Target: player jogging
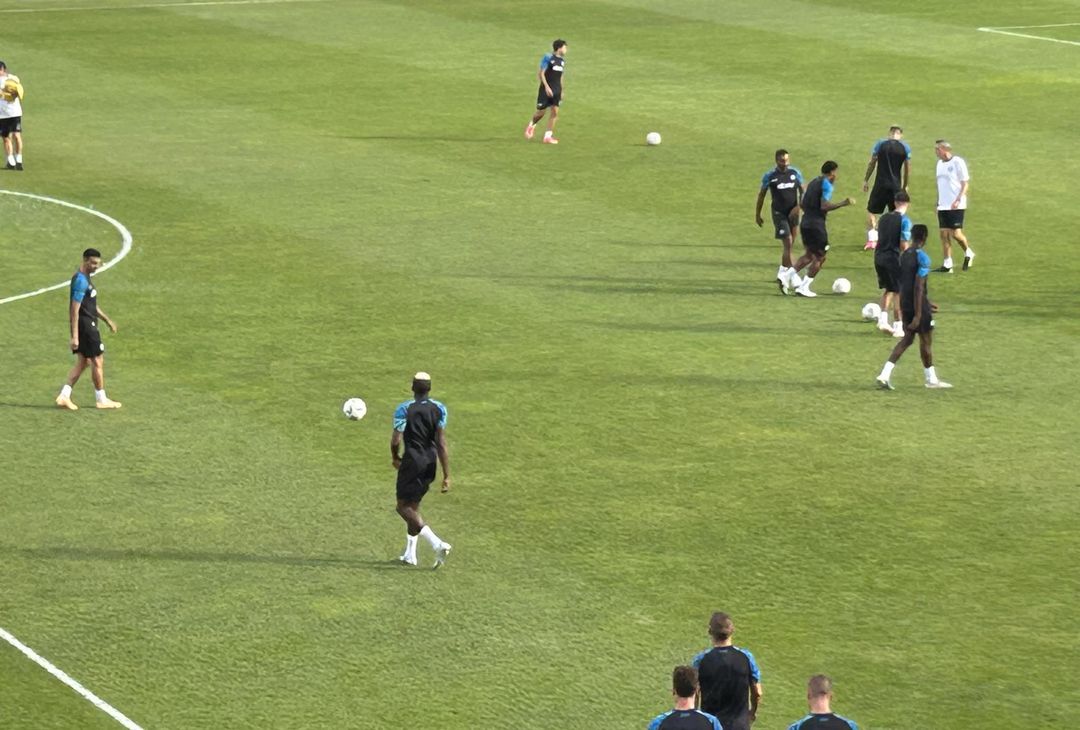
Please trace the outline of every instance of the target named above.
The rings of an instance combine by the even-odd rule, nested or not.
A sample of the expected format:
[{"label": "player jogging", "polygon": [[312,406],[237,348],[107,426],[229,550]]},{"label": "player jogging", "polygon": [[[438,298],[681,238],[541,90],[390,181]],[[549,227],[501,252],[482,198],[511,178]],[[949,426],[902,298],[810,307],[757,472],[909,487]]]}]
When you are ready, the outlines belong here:
[{"label": "player jogging", "polygon": [[5,62],[0,61],[0,137],[3,141],[4,151],[6,160],[5,169],[23,171],[22,109],[21,103],[24,96],[24,90],[18,77],[8,73]]},{"label": "player jogging", "polygon": [[536,124],[542,119],[550,107],[551,113],[548,122],[548,126],[542,141],[547,144],[558,144],[558,140],[553,136],[562,97],[562,78],[564,73],[567,44],[565,40],[557,39],[552,43],[553,51],[541,59],[538,75],[540,84],[535,112],[525,130],[525,139],[532,139]]},{"label": "player jogging", "polygon": [[[874,256],[874,261],[879,287],[882,291],[881,311],[878,317],[878,329],[900,338],[904,333],[899,301],[900,263],[901,253],[910,245],[911,239],[912,222],[907,215],[910,199],[909,195],[904,191],[900,191],[895,194],[894,210],[882,216],[878,223],[878,240]],[[887,321],[890,311],[894,316],[894,322],[891,327]]]},{"label": "player jogging", "polygon": [[[450,489],[449,457],[446,443],[445,430],[448,416],[446,406],[430,398],[431,376],[424,372],[417,372],[412,381],[413,399],[401,403],[395,410],[390,448],[393,466],[397,471],[397,512],[407,524],[406,551],[399,557],[402,563],[415,566],[417,562],[416,552],[418,537],[423,536],[436,552],[435,569],[444,564],[452,546],[441,540],[424,521],[419,512],[419,505],[436,476],[436,461],[441,463],[443,475],[441,491],[445,493]],[[404,443],[404,456],[398,453]]]},{"label": "player jogging", "polygon": [[716,612],[711,616],[708,630],[713,647],[698,654],[692,664],[697,669],[700,688],[702,711],[715,716],[725,730],[750,730],[750,725],[755,721],[762,694],[760,670],[753,656],[748,650],[732,645],[734,627],[731,617],[724,612]]},{"label": "player jogging", "polygon": [[57,406],[70,410],[78,410],[78,406],[71,400],[72,389],[88,365],[92,367],[92,378],[95,390],[96,407],[100,409],[116,409],[121,407],[121,403],[109,399],[106,395],[104,381],[104,345],[97,327],[97,319],[103,320],[114,334],[117,330],[116,325],[97,304],[97,290],[89,278],[101,265],[101,254],[97,249],[89,248],[84,251],[82,264],[71,280],[69,313],[70,337],[70,349],[78,357],[55,401]]},{"label": "player jogging", "polygon": [[953,264],[951,243],[954,239],[964,251],[963,271],[967,271],[973,264],[975,253],[970,246],[963,231],[970,177],[966,160],[953,154],[951,145],[947,140],[936,140],[935,149],[938,159],[936,170],[936,178],[938,190],[938,213],[939,231],[943,249],[943,264],[937,271],[952,274]]},{"label": "player jogging", "polygon": [[912,228],[912,246],[902,253],[900,259],[900,297],[904,328],[904,336],[895,347],[876,380],[880,389],[893,390],[890,378],[896,362],[913,342],[917,332],[920,343],[920,352],[925,370],[926,388],[945,389],[952,387],[949,383],[939,380],[933,364],[932,349],[933,314],[938,308],[928,298],[927,279],[931,264],[930,258],[923,249],[928,235],[928,227],[919,223]]},{"label": "player jogging", "polygon": [[907,191],[910,172],[910,146],[902,140],[903,132],[901,127],[895,125],[890,127],[888,138],[877,141],[872,149],[863,184],[863,193],[870,189],[869,182],[876,168],[877,172],[867,206],[867,240],[864,250],[874,249],[878,238],[876,229],[878,216],[884,212],[886,208],[890,211],[894,210],[894,200],[898,192]]},{"label": "player jogging", "polygon": [[[795,289],[797,295],[805,297],[814,297],[818,296],[810,288],[816,275],[824,265],[829,246],[826,217],[830,211],[854,204],[854,199],[849,197],[838,203],[830,202],[837,174],[838,164],[834,161],[828,160],[821,167],[821,175],[808,184],[802,198],[802,208],[803,216],[800,227],[805,252],[790,269],[789,286]],[[807,276],[800,280],[798,272],[809,264]]]},{"label": "player jogging", "polygon": [[789,288],[790,271],[792,266],[791,251],[793,241],[799,227],[799,208],[803,191],[803,179],[799,170],[789,165],[790,159],[789,153],[783,149],[778,149],[775,154],[776,167],[764,174],[756,203],[755,221],[759,228],[764,222],[761,213],[767,190],[771,195],[771,213],[775,231],[775,238],[781,240],[783,248],[781,262],[776,277],[781,293],[787,295]]}]

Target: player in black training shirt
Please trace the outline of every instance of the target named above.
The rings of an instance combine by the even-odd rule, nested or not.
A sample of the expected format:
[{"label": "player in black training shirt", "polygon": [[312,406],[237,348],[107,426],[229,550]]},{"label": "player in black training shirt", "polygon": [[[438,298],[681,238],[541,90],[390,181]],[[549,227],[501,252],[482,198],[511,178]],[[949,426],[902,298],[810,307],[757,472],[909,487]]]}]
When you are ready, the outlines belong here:
[{"label": "player in black training shirt", "polygon": [[810,714],[790,725],[788,730],[859,730],[855,722],[831,712],[832,688],[832,680],[825,675],[816,675],[808,681],[807,696]]},{"label": "player in black training shirt", "polygon": [[[789,284],[798,296],[809,297],[817,296],[810,288],[819,270],[823,267],[829,248],[828,232],[826,226],[826,215],[833,210],[851,205],[856,201],[849,197],[838,203],[832,203],[833,184],[837,177],[838,164],[834,161],[828,160],[821,167],[822,175],[811,181],[807,186],[802,198],[802,210],[803,216],[800,227],[805,252],[791,268],[789,278]],[[800,280],[798,272],[809,264],[809,269],[806,277]]]},{"label": "player in black training shirt", "polygon": [[717,718],[694,708],[695,698],[699,688],[697,673],[692,666],[676,666],[672,676],[672,693],[675,698],[675,708],[658,716],[648,725],[648,730],[724,730]]},{"label": "player in black training shirt", "polygon": [[901,191],[907,191],[910,172],[911,147],[902,140],[903,130],[898,126],[893,125],[889,130],[888,138],[877,141],[872,149],[864,180],[863,192],[867,192],[870,188],[869,182],[876,166],[877,172],[867,206],[867,242],[863,250],[872,250],[876,244],[876,217],[884,212],[886,208],[890,211],[894,210],[894,202],[896,194]]},{"label": "player in black training shirt", "polygon": [[525,130],[525,139],[532,139],[536,124],[542,119],[550,107],[551,113],[543,140],[547,144],[558,144],[558,140],[553,135],[562,98],[562,79],[565,67],[565,55],[568,48],[565,40],[559,39],[553,41],[553,52],[545,55],[541,60],[538,77],[540,83],[535,112]]},{"label": "player in black training shirt", "polygon": [[697,655],[692,663],[698,672],[701,696],[701,709],[717,718],[725,730],[749,730],[756,717],[762,694],[760,671],[752,654],[745,649],[733,645],[731,640],[734,630],[733,622],[727,613],[715,612],[710,619],[709,630],[713,646]]},{"label": "player in black training shirt", "polygon": [[[395,411],[393,429],[390,445],[393,467],[398,471],[396,492],[398,513],[407,524],[407,539],[405,551],[399,559],[403,564],[417,565],[416,549],[419,536],[423,536],[435,551],[436,557],[435,568],[443,566],[452,546],[441,540],[424,521],[419,512],[419,505],[436,476],[436,461],[441,463],[443,474],[442,493],[450,490],[449,458],[445,435],[448,413],[444,404],[430,398],[431,380],[427,373],[419,372],[414,376],[412,384],[414,398],[400,404]],[[398,453],[403,443],[405,448],[403,456]]]},{"label": "player in black training shirt", "polygon": [[[874,256],[874,263],[879,285],[883,292],[881,302],[881,311],[878,318],[878,326],[880,330],[898,337],[903,337],[903,326],[900,315],[899,287],[900,261],[901,254],[910,244],[912,236],[912,223],[907,214],[910,197],[905,191],[899,191],[895,198],[895,209],[882,216],[878,223],[878,240]],[[894,322],[891,327],[887,321],[890,311],[894,314]]]},{"label": "player in black training shirt", "polygon": [[788,294],[791,265],[791,249],[799,224],[799,207],[803,190],[803,179],[799,170],[790,166],[790,156],[786,150],[780,149],[775,152],[776,167],[764,174],[756,203],[755,222],[760,228],[764,222],[761,214],[766,192],[771,193],[771,212],[776,238],[782,241],[783,249],[781,263],[776,277],[781,293]]},{"label": "player in black training shirt", "polygon": [[122,404],[108,398],[105,391],[104,378],[104,345],[97,327],[97,319],[103,320],[114,334],[117,330],[116,325],[97,304],[97,289],[89,277],[101,267],[101,253],[93,247],[84,250],[82,264],[71,280],[68,311],[70,347],[77,359],[55,401],[56,406],[70,410],[77,410],[78,406],[71,400],[72,389],[85,369],[90,365],[95,392],[96,407],[100,409],[119,409]]}]

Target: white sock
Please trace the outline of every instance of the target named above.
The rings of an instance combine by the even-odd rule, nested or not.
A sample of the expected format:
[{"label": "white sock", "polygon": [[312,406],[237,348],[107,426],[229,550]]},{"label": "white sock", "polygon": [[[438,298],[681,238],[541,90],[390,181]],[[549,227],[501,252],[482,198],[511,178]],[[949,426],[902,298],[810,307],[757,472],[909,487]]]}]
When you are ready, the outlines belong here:
[{"label": "white sock", "polygon": [[95,396],[96,402],[100,403],[106,401],[107,399],[106,393],[104,389],[95,389]]},{"label": "white sock", "polygon": [[60,392],[60,397],[65,399],[70,398],[72,392],[72,388],[70,385],[64,384]]},{"label": "white sock", "polygon": [[807,276],[802,279],[801,288],[809,289],[812,283],[813,283],[814,277]]},{"label": "white sock", "polygon": [[420,531],[419,536],[423,537],[428,541],[432,548],[437,550],[441,547],[442,543],[441,539],[433,532],[429,526],[425,525]]},{"label": "white sock", "polygon": [[544,136],[545,140],[547,138],[551,138],[553,135],[553,131],[549,130],[545,132]]},{"label": "white sock", "polygon": [[888,326],[888,311],[882,311],[879,315],[878,319],[878,323],[880,327],[884,327]]},{"label": "white sock", "polygon": [[943,267],[946,268],[953,268],[953,261],[951,256],[943,260]]},{"label": "white sock", "polygon": [[527,126],[531,129],[536,127],[536,122],[530,120],[530,121]]},{"label": "white sock", "polygon": [[892,372],[896,364],[890,361],[886,361],[880,374],[878,378],[885,380],[889,380]]},{"label": "white sock", "polygon": [[15,164],[15,159],[14,155],[8,155],[7,158],[7,162],[10,166]]},{"label": "white sock", "polygon": [[418,541],[418,536],[408,535],[407,533],[406,542],[406,546],[404,555],[406,559],[412,560],[416,560],[416,552]]},{"label": "white sock", "polygon": [[965,258],[969,259],[974,257],[975,253],[970,247],[965,251]]},{"label": "white sock", "polygon": [[925,369],[926,382],[931,383],[936,383],[938,379],[934,365],[929,367]]},{"label": "white sock", "polygon": [[777,278],[783,279],[787,279],[789,275],[788,273],[789,269],[786,266],[780,265],[778,269]]},{"label": "white sock", "polygon": [[21,164],[23,160],[22,155],[23,154],[19,153],[15,155],[15,161],[17,164]]}]

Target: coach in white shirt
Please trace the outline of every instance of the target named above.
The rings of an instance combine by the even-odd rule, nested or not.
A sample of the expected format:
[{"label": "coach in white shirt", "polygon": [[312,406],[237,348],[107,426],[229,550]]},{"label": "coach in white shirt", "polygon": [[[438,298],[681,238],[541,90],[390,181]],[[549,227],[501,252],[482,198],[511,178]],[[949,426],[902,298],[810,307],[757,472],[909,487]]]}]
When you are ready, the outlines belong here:
[{"label": "coach in white shirt", "polygon": [[952,250],[952,240],[956,241],[964,251],[964,260],[962,268],[965,272],[972,266],[975,253],[970,246],[963,232],[964,217],[967,206],[967,196],[970,178],[966,160],[953,154],[951,145],[948,141],[939,139],[934,146],[938,160],[936,168],[936,177],[938,192],[937,210],[940,236],[943,247],[943,265],[936,271],[950,273],[953,269]]}]

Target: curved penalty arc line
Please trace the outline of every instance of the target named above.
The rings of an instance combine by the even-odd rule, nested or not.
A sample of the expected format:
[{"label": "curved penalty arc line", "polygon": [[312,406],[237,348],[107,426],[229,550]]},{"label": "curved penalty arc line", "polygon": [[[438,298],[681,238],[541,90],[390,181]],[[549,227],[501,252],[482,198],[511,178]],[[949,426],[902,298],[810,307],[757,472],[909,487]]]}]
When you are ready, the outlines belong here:
[{"label": "curved penalty arc line", "polygon": [[[129,254],[133,246],[133,237],[129,230],[120,222],[108,215],[84,206],[51,197],[28,193],[0,189],[0,194],[29,198],[55,204],[80,211],[96,217],[107,222],[119,232],[122,242],[121,250],[110,260],[102,264],[94,274],[95,276],[117,264]],[[28,298],[69,286],[70,281],[64,281],[57,284],[16,295],[0,298],[0,305]]]}]

